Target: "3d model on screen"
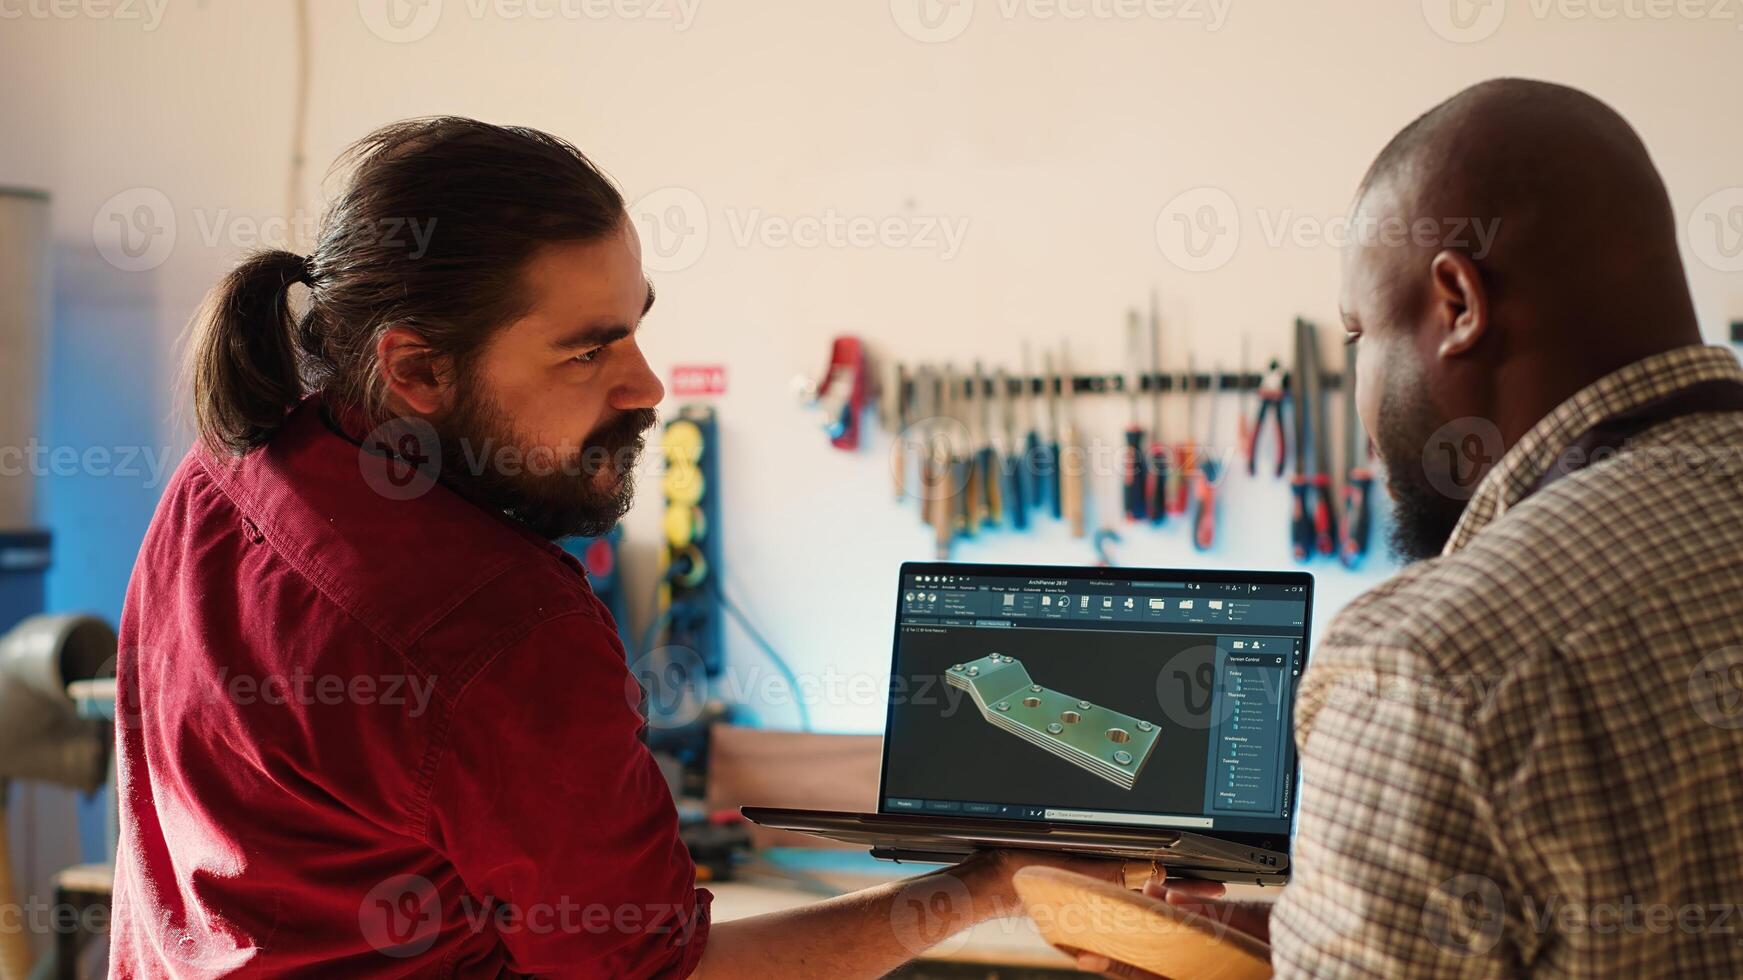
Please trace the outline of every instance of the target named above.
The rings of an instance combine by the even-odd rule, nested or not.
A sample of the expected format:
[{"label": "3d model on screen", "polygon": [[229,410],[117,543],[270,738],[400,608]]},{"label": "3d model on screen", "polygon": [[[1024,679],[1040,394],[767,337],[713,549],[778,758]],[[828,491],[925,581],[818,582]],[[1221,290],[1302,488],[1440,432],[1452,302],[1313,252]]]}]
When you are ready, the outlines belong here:
[{"label": "3d model on screen", "polygon": [[1160,730],[1152,723],[1035,684],[1022,664],[1010,656],[994,653],[972,662],[953,665],[945,674],[947,684],[969,692],[986,721],[1127,790],[1132,789],[1157,740]]}]

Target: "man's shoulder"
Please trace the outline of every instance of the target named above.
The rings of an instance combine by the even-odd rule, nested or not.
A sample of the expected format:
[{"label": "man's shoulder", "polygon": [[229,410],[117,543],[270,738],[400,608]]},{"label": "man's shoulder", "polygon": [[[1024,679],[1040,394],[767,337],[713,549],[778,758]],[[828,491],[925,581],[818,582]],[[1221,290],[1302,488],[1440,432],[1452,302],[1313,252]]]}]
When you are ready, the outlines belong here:
[{"label": "man's shoulder", "polygon": [[1453,671],[1502,669],[1604,621],[1627,617],[1634,608],[1677,603],[1695,580],[1743,576],[1743,487],[1712,468],[1692,479],[1661,456],[1647,456],[1643,450],[1576,473],[1529,497],[1485,528],[1463,550],[1413,565],[1350,603],[1329,624],[1320,644],[1325,659],[1385,670]]},{"label": "man's shoulder", "polygon": [[241,459],[218,458],[196,449],[189,463],[208,473],[250,533],[271,545],[277,556],[360,624],[403,653],[449,648],[455,657],[547,619],[573,614],[599,619],[598,606],[577,563],[439,483],[398,488],[382,482],[363,450],[305,419],[264,448]]}]

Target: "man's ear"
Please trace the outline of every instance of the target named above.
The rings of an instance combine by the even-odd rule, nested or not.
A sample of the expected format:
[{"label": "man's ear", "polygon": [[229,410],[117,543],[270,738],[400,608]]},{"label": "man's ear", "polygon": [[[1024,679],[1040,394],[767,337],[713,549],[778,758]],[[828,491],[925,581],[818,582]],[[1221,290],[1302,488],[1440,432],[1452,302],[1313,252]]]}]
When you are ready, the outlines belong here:
[{"label": "man's ear", "polygon": [[1487,299],[1479,271],[1470,257],[1462,252],[1444,250],[1434,255],[1430,265],[1430,314],[1440,332],[1436,355],[1442,358],[1458,357],[1470,352],[1486,333],[1488,325]]},{"label": "man's ear", "polygon": [[382,333],[377,343],[376,356],[390,397],[418,415],[431,416],[443,413],[448,407],[451,389],[448,359],[434,352],[421,335],[404,326],[391,326]]}]

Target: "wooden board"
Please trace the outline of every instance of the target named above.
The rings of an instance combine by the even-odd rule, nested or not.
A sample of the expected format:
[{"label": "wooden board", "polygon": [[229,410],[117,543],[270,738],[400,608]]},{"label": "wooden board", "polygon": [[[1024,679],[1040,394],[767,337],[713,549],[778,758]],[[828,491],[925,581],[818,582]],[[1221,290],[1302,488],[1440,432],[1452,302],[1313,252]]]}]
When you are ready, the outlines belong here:
[{"label": "wooden board", "polygon": [[1030,867],[1017,872],[1013,880],[1025,908],[1041,935],[1058,949],[1094,952],[1161,976],[1196,978],[1200,980],[1264,980],[1271,976],[1269,946],[1212,919],[1113,884],[1052,868]]}]

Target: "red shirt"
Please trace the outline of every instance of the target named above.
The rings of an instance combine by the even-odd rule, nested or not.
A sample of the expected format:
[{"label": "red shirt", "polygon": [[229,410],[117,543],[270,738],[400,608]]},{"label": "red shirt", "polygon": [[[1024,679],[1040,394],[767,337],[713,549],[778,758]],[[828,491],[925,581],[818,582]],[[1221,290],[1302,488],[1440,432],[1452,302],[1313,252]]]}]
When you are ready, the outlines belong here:
[{"label": "red shirt", "polygon": [[309,398],[266,447],[237,461],[192,450],[167,486],[134,568],[121,626],[117,767],[121,844],[116,866],[111,962],[115,977],[306,976],[315,977],[686,976],[707,941],[709,892],[697,889],[668,788],[639,735],[635,687],[611,618],[568,553],[440,485],[404,488],[384,461],[338,433]]}]

